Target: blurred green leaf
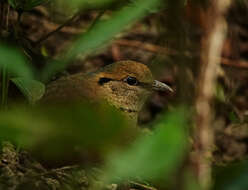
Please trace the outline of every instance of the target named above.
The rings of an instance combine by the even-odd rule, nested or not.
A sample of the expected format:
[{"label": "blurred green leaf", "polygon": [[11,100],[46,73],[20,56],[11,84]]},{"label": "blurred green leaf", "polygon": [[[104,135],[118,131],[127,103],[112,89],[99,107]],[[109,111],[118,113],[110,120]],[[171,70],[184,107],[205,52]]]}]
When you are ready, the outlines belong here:
[{"label": "blurred green leaf", "polygon": [[8,2],[14,9],[24,11],[28,11],[32,9],[37,6],[41,5],[41,4],[46,3],[51,0],[8,0]]},{"label": "blurred green leaf", "polygon": [[35,80],[18,77],[16,78],[12,78],[11,80],[20,90],[23,94],[28,100],[31,104],[33,104],[41,98],[45,92],[45,86],[44,84],[40,82]]},{"label": "blurred green leaf", "polygon": [[120,145],[125,142],[124,138],[130,138],[129,133],[130,128],[126,127],[125,121],[119,113],[111,107],[107,106],[99,106],[83,103],[74,103],[76,104],[60,105],[52,105],[28,107],[17,106],[7,110],[0,111],[0,140],[6,140],[17,143],[21,147],[28,149],[38,154],[42,154],[57,159],[63,155],[70,154],[76,145],[85,148],[90,148],[90,147],[104,150],[106,146],[114,142]]},{"label": "blurred green leaf", "polygon": [[161,0],[135,0],[127,6],[118,11],[108,20],[100,21],[90,28],[90,30],[83,34],[78,37],[78,38],[71,47],[63,60],[59,63],[56,61],[54,66],[53,62],[45,67],[42,73],[43,81],[45,81],[49,78],[55,73],[59,70],[61,70],[65,68],[67,64],[79,54],[85,56],[96,51],[100,47],[107,44],[115,35],[119,33],[138,20],[149,14],[151,9],[152,10],[160,4]]},{"label": "blurred green leaf", "polygon": [[58,7],[68,7],[73,10],[74,9],[87,10],[92,9],[96,10],[97,9],[102,9],[109,8],[114,5],[116,6],[116,4],[121,5],[128,2],[127,0],[90,0],[92,1],[84,0],[73,0],[69,1],[63,0],[55,0],[54,2],[56,6],[55,8]]},{"label": "blurred green leaf", "polygon": [[220,85],[222,84],[217,84],[216,89],[216,96],[218,100],[222,102],[226,102],[226,98],[224,90],[222,86]]},{"label": "blurred green leaf", "polygon": [[117,34],[138,20],[149,14],[149,10],[154,8],[158,6],[161,0],[152,0],[154,1],[146,0],[137,0],[130,2],[129,6],[125,7],[119,11],[116,12],[109,20],[101,21],[99,22],[86,33],[80,36],[77,40],[72,46],[72,47],[68,53],[67,58],[72,59],[79,54],[86,54],[91,53],[101,46],[105,44],[110,40]]},{"label": "blurred green leaf", "polygon": [[217,190],[243,190],[247,189],[248,185],[248,162],[247,160],[236,163],[232,163],[225,166],[218,166],[214,168],[214,181],[215,181],[213,190],[214,189]]},{"label": "blurred green leaf", "polygon": [[9,84],[8,73],[6,67],[3,66],[1,70],[1,104],[3,107],[7,105],[8,93],[8,88]]},{"label": "blurred green leaf", "polygon": [[[90,0],[92,1],[86,0],[73,0],[69,1],[65,0],[53,0],[53,9],[54,9],[60,12],[61,10],[64,14],[68,10],[70,14],[72,14],[80,10],[81,11],[87,11],[92,10],[96,11],[111,10],[118,10],[122,7],[131,3],[137,0]],[[153,11],[155,10],[149,9]]]},{"label": "blurred green leaf", "polygon": [[184,189],[187,190],[202,190],[201,186],[200,185],[197,180],[196,176],[193,173],[192,168],[190,169],[191,168],[186,168],[182,171],[184,171]]},{"label": "blurred green leaf", "polygon": [[9,73],[15,76],[23,77],[28,78],[32,78],[33,76],[32,68],[31,65],[29,65],[26,59],[22,53],[16,49],[3,44],[2,42],[0,45],[0,67],[2,68],[6,68]]},{"label": "blurred green leaf", "polygon": [[237,115],[234,111],[233,111],[229,112],[229,113],[228,117],[232,123],[239,123],[240,121],[240,120]]},{"label": "blurred green leaf", "polygon": [[117,153],[116,155],[112,155],[109,160],[108,166],[106,170],[106,176],[102,177],[108,182],[111,181],[115,181],[139,178],[143,180],[148,180],[161,179],[165,180],[170,178],[170,177],[178,168],[184,158],[187,148],[187,143],[186,124],[187,120],[185,116],[185,110],[180,110],[180,109],[166,115],[162,121],[158,123],[155,130],[153,134],[145,136],[141,136],[133,145],[130,149],[126,150],[127,151]]},{"label": "blurred green leaf", "polygon": [[[118,1],[116,0],[93,0],[89,1],[85,0],[72,0],[71,2],[70,0],[70,4],[76,5],[77,6],[90,7],[94,6],[92,7],[100,6],[102,5],[103,6],[109,3],[113,3],[114,1]],[[67,3],[68,3],[68,2],[64,1]]]}]

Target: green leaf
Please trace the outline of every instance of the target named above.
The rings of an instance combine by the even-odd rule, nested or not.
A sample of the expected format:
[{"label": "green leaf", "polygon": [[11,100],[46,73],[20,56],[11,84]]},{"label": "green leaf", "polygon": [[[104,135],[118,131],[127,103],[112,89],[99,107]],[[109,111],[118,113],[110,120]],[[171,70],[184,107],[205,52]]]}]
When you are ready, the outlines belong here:
[{"label": "green leaf", "polygon": [[110,149],[105,147],[111,146],[111,147],[119,145],[126,141],[125,138],[130,138],[135,131],[135,128],[129,128],[120,114],[114,109],[108,106],[98,106],[80,102],[76,102],[65,105],[52,105],[51,103],[48,105],[37,105],[30,107],[24,106],[26,107],[19,106],[0,111],[0,141],[5,140],[13,142],[17,144],[21,147],[33,152],[38,156],[49,159],[60,159],[73,152],[75,146],[80,147],[81,151],[99,150],[104,151]]},{"label": "green leaf", "polygon": [[18,77],[19,78],[12,78],[11,80],[20,90],[23,94],[28,100],[31,104],[33,104],[41,98],[45,92],[45,86],[44,84],[40,82],[35,80]]},{"label": "green leaf", "polygon": [[12,7],[12,8],[16,9],[17,7],[17,6],[16,2],[17,4],[16,0],[8,0],[8,2]]},{"label": "green leaf", "polygon": [[79,54],[87,54],[91,53],[101,46],[106,44],[109,41],[117,34],[138,20],[149,14],[149,10],[159,5],[160,0],[135,0],[128,6],[115,13],[109,20],[102,21],[97,23],[94,27],[85,34],[81,35],[78,39],[72,46],[72,47],[67,55],[69,59],[74,58]]},{"label": "green leaf", "polygon": [[238,163],[232,163],[225,166],[219,166],[214,168],[214,181],[215,179],[214,188],[212,189],[219,190],[242,190],[247,189],[248,185],[248,161],[246,160],[245,160]]},{"label": "green leaf", "polygon": [[40,5],[44,3],[46,3],[50,0],[8,0],[8,2],[14,9],[24,11],[28,11],[34,8],[35,7]]},{"label": "green leaf", "polygon": [[227,99],[223,88],[221,84],[217,84],[216,87],[216,97],[219,101],[224,102],[226,102],[226,98]]},{"label": "green leaf", "polygon": [[83,10],[87,9],[85,10],[93,9],[95,10],[101,8],[105,8],[109,6],[114,3],[116,3],[122,1],[122,2],[127,0],[93,0],[89,1],[85,0],[73,0],[69,1],[63,0],[65,1],[58,0],[54,0],[56,6],[76,8],[81,8],[79,9]]},{"label": "green leaf", "polygon": [[168,179],[177,169],[181,163],[184,158],[184,155],[187,149],[187,141],[188,137],[185,131],[186,123],[185,111],[179,109],[179,110],[173,112],[166,115],[162,121],[158,123],[154,132],[152,135],[142,136],[134,143],[132,147],[124,152],[120,152],[115,155],[112,155],[109,161],[108,166],[106,170],[106,175],[103,177],[106,182],[117,182],[121,180],[134,179],[137,177],[140,179],[145,180],[163,179],[164,180]]},{"label": "green leaf", "polygon": [[228,118],[230,119],[232,123],[239,123],[240,121],[237,115],[234,111],[230,111],[232,112],[229,112]]},{"label": "green leaf", "polygon": [[29,65],[27,60],[22,53],[15,48],[12,48],[2,43],[1,45],[0,43],[0,68],[6,68],[9,73],[15,76],[28,78],[32,78],[33,77],[33,73],[31,65]]},{"label": "green leaf", "polygon": [[49,1],[51,0],[30,0],[29,2],[28,0],[23,9],[26,11],[33,9],[35,7],[48,2]]},{"label": "green leaf", "polygon": [[152,10],[160,4],[161,0],[136,0],[131,2],[130,5],[125,7],[118,11],[109,19],[104,21],[100,21],[90,28],[90,30],[83,34],[78,37],[78,38],[71,47],[71,49],[67,52],[65,57],[62,63],[61,61],[59,66],[57,63],[55,67],[52,63],[47,65],[42,73],[43,79],[45,81],[53,75],[56,71],[64,69],[68,63],[78,55],[86,56],[87,55],[94,52],[99,48],[109,43],[112,38],[116,35],[138,20],[149,14],[151,9]]}]

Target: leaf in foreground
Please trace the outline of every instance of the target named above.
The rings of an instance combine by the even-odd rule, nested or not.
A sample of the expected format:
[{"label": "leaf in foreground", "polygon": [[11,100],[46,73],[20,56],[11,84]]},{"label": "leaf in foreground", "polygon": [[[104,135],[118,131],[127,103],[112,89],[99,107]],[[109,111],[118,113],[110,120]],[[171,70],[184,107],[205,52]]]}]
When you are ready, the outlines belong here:
[{"label": "leaf in foreground", "polygon": [[103,178],[107,183],[109,182],[121,180],[133,179],[137,177],[143,180],[150,180],[163,178],[164,180],[169,178],[170,174],[172,174],[178,167],[184,158],[184,154],[187,149],[187,135],[185,131],[186,123],[186,118],[183,110],[180,110],[167,114],[161,122],[157,124],[156,129],[153,134],[141,137],[136,141],[130,149],[124,152],[119,153],[111,157],[109,161],[108,166],[106,170],[106,174]]},{"label": "leaf in foreground", "polygon": [[41,98],[45,92],[45,85],[42,83],[38,81],[30,79],[28,79],[20,77],[15,77],[17,78],[12,78],[11,81],[19,88],[22,93],[28,100],[31,104],[33,104]]},{"label": "leaf in foreground", "polygon": [[240,161],[242,162],[228,164],[225,166],[219,166],[214,168],[214,178],[215,182],[214,187],[213,189],[220,190],[242,190],[247,189],[248,185],[248,161],[246,160],[244,161]]},{"label": "leaf in foreground", "polygon": [[24,107],[20,106],[0,111],[0,140],[5,140],[13,142],[17,144],[21,147],[29,150],[39,155],[40,154],[53,159],[58,159],[68,154],[70,154],[75,146],[80,146],[82,150],[99,149],[103,149],[113,143],[121,145],[124,134],[129,133],[129,129],[127,129],[124,121],[120,114],[110,107],[104,106],[95,106],[81,102],[67,105],[52,105],[33,107]]},{"label": "leaf in foreground", "polygon": [[84,56],[94,52],[101,47],[109,42],[116,35],[138,20],[149,14],[151,10],[158,6],[161,0],[135,0],[127,6],[116,12],[110,19],[103,21],[98,22],[88,31],[79,36],[77,40],[73,44],[69,50],[66,54],[64,61],[58,62],[56,61],[52,62],[46,66],[42,73],[42,80],[45,81],[52,76],[57,72],[63,70],[74,58],[80,54]]},{"label": "leaf in foreground", "polygon": [[19,77],[31,78],[33,77],[33,73],[31,67],[32,66],[28,64],[27,60],[22,53],[15,48],[10,47],[4,44],[0,44],[0,66],[1,68],[5,68],[12,74]]}]

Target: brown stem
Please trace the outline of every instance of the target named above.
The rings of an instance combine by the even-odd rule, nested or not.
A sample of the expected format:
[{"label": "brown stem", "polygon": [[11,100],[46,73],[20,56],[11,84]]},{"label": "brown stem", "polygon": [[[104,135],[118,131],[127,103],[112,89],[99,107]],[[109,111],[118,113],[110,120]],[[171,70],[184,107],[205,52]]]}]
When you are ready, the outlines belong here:
[{"label": "brown stem", "polygon": [[[127,46],[132,48],[137,48],[154,53],[162,53],[166,55],[177,55],[181,53],[174,49],[171,49],[147,42],[143,42],[136,40],[122,39],[118,39],[114,41],[114,44],[116,44],[120,46]],[[244,60],[235,59],[231,59],[223,57],[221,57],[221,65],[225,66],[234,67],[242,69],[248,69],[248,62]],[[187,56],[198,56],[199,54],[194,53],[190,52],[185,52],[184,55]]]},{"label": "brown stem", "polygon": [[239,68],[242,69],[248,69],[248,62],[244,60],[235,60],[224,58],[222,56],[221,63],[221,64],[226,66]]},{"label": "brown stem", "polygon": [[145,42],[146,43],[136,40],[119,39],[118,39],[113,42],[115,43],[122,46],[127,46],[131,47],[138,48],[155,53],[163,53],[169,55],[174,55],[179,53],[177,51],[160,46]]},{"label": "brown stem", "polygon": [[213,131],[211,123],[213,115],[213,111],[211,108],[211,103],[214,93],[215,82],[217,77],[217,70],[220,65],[222,48],[226,35],[226,24],[224,14],[228,8],[230,4],[230,0],[211,0],[207,12],[207,16],[206,20],[207,24],[207,29],[202,39],[202,50],[200,60],[201,58],[201,70],[198,81],[198,85],[196,103],[195,105],[196,109],[196,117],[195,140],[195,157],[192,158],[196,168],[196,173],[198,180],[199,184],[201,185],[203,190],[209,189],[211,185],[211,160],[213,145]]}]

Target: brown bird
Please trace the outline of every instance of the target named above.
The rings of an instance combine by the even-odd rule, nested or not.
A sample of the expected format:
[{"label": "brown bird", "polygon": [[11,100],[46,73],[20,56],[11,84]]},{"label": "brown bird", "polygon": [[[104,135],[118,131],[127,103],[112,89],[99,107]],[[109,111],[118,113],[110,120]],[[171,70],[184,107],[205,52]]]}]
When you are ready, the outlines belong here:
[{"label": "brown bird", "polygon": [[153,90],[174,92],[168,85],[153,79],[152,73],[146,65],[138,62],[127,60],[129,61],[121,61],[108,65],[93,73],[80,73],[61,78],[49,84],[46,89],[46,92],[42,99],[43,102],[54,102],[73,100],[78,100],[88,98],[95,100],[104,100],[118,109],[130,119],[136,122],[138,114],[147,98]]}]

